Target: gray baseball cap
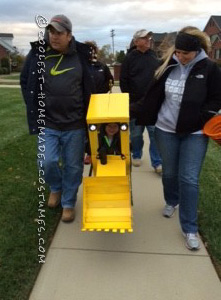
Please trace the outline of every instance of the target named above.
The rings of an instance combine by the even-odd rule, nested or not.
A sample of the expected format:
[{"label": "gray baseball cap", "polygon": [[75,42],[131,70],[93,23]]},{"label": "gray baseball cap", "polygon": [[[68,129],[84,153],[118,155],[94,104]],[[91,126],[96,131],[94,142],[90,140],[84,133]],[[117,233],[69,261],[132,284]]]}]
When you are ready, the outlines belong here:
[{"label": "gray baseball cap", "polygon": [[71,33],[72,29],[72,24],[70,20],[64,15],[57,15],[53,17],[52,18],[50,22],[47,27],[47,29],[51,27],[51,26],[55,28],[58,32],[70,31]]},{"label": "gray baseball cap", "polygon": [[150,31],[149,33],[146,29],[142,29],[134,33],[133,38],[133,40],[137,40],[137,39],[149,36],[152,36],[152,32]]}]

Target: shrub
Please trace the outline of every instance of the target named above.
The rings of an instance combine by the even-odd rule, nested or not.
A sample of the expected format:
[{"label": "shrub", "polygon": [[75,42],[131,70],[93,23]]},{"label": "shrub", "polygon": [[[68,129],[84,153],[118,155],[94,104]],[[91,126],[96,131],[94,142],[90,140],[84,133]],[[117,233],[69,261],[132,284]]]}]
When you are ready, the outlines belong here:
[{"label": "shrub", "polygon": [[3,74],[10,74],[9,69],[10,68],[5,67],[1,68],[3,69]]},{"label": "shrub", "polygon": [[1,59],[1,66],[3,67],[10,68],[10,63],[8,58],[5,57]]}]

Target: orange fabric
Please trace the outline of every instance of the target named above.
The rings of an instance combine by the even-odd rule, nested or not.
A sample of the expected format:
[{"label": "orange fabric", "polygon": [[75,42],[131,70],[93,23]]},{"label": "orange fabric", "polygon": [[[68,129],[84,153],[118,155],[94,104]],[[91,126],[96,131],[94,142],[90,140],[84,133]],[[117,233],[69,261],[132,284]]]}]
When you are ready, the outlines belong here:
[{"label": "orange fabric", "polygon": [[203,129],[203,133],[211,138],[215,141],[220,145],[221,145],[221,115],[216,115],[208,121],[205,125]]}]

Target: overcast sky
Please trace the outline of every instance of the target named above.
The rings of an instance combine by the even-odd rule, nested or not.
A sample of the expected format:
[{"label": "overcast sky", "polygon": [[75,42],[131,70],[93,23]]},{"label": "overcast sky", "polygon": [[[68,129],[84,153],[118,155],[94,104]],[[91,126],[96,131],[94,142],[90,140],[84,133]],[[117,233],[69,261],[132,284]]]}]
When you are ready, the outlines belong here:
[{"label": "overcast sky", "polygon": [[38,0],[33,1],[29,0],[0,0],[0,33],[13,33],[14,36],[13,45],[26,54],[30,48],[29,42],[37,39],[39,29],[35,22],[35,15],[41,15],[49,21],[51,17],[57,14],[64,14],[70,18],[73,24],[73,33],[78,41],[93,40],[97,41],[99,47],[106,44],[112,45],[112,40],[110,36],[110,32],[113,28],[115,32],[114,42],[115,46],[115,50],[125,50],[129,44],[132,36],[135,31],[144,28],[151,31],[159,33],[176,31],[187,25],[193,25],[199,27],[202,31],[211,15],[221,15],[221,7],[220,0],[147,0],[139,1],[127,0],[127,1],[113,0],[109,1],[105,0]]}]

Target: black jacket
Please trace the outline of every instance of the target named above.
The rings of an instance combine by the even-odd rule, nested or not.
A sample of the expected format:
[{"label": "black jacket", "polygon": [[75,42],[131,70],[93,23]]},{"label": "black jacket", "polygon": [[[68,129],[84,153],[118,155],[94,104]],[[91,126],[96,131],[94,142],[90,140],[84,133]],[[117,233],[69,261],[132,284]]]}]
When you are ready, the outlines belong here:
[{"label": "black jacket", "polygon": [[[31,49],[27,57],[20,76],[20,81],[23,97],[26,104],[27,112],[27,117],[29,126],[29,130],[30,134],[37,134],[39,130],[39,127],[45,127],[44,117],[45,113],[45,108],[43,102],[45,100],[44,95],[44,79],[43,79],[45,70],[44,59],[46,55],[46,51],[48,44],[45,39],[43,45],[38,42],[39,41],[31,43]],[[86,114],[89,102],[90,96],[93,90],[91,79],[89,71],[89,60],[91,57],[90,47],[84,44],[75,41],[73,36],[71,43],[75,43],[77,52],[82,66],[83,72],[83,89],[84,113],[86,119]],[[41,97],[44,99],[41,102]]]},{"label": "black jacket", "polygon": [[150,49],[143,53],[135,49],[127,54],[123,62],[121,67],[120,78],[120,85],[121,91],[125,93],[129,93],[130,100],[130,104],[137,101],[144,96],[147,90],[154,75],[155,70],[159,65],[159,63],[154,52]]},{"label": "black jacket", "polygon": [[113,137],[112,143],[110,145],[107,143],[105,129],[106,123],[105,123],[101,125],[100,132],[98,137],[99,141],[99,145],[98,152],[99,154],[103,153],[111,155],[120,155],[121,153],[121,147],[120,132],[116,133]]},{"label": "black jacket", "polygon": [[[213,112],[218,112],[221,107],[221,70],[215,62],[213,62],[207,58],[205,58],[194,65],[186,81],[177,123],[176,128],[176,133],[191,133],[202,129],[205,124],[210,118],[214,116]],[[158,113],[165,98],[165,83],[168,76],[174,67],[175,66],[169,66],[159,80],[155,81],[152,85],[144,98],[133,106],[131,109],[136,116],[138,125],[155,125],[158,115]],[[172,59],[168,65],[176,64],[176,61]]]},{"label": "black jacket", "polygon": [[98,94],[107,93],[109,90],[110,92],[110,81],[112,86],[114,84],[114,80],[109,68],[108,67],[108,66],[98,61],[95,62],[91,62],[90,69],[91,76],[93,81],[95,93]]}]

